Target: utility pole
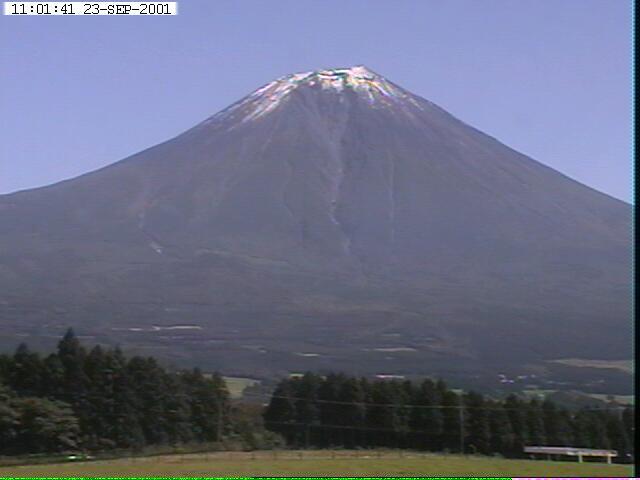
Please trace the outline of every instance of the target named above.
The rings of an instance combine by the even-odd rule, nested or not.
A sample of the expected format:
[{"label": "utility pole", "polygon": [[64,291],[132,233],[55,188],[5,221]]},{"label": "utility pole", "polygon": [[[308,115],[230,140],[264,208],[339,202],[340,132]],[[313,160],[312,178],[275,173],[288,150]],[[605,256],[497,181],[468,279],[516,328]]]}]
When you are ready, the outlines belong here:
[{"label": "utility pole", "polygon": [[461,403],[459,407],[459,413],[460,433],[460,453],[464,455],[464,417],[462,400],[461,398]]},{"label": "utility pole", "polygon": [[303,448],[308,449],[309,447],[309,432],[310,424],[307,424],[305,427],[305,447]]},{"label": "utility pole", "polygon": [[220,443],[222,436],[222,409],[221,392],[218,390],[216,398],[217,409],[217,413],[216,436],[216,441]]}]

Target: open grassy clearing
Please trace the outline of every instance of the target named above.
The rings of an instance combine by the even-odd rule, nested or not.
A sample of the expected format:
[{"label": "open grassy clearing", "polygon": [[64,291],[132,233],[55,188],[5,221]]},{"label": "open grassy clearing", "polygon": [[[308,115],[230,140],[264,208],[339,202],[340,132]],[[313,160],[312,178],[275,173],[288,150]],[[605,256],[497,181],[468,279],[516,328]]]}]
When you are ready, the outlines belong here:
[{"label": "open grassy clearing", "polygon": [[576,367],[612,369],[619,370],[631,374],[633,373],[633,364],[632,360],[600,360],[590,359],[569,358],[565,359],[550,360],[550,362]]},{"label": "open grassy clearing", "polygon": [[619,395],[597,394],[587,394],[591,397],[600,400],[605,401],[609,401],[611,396],[615,402],[625,405],[634,405],[635,401],[635,395]]},{"label": "open grassy clearing", "polygon": [[326,451],[289,452],[267,452],[248,453],[244,452],[233,452],[202,454],[172,455],[87,462],[10,467],[0,468],[0,476],[28,477],[33,476],[241,476],[255,475],[260,476],[510,476],[543,477],[632,477],[631,466],[586,463],[499,459],[495,458],[452,455],[420,454],[409,452],[340,451],[333,453]]},{"label": "open grassy clearing", "polygon": [[231,398],[238,398],[242,397],[242,393],[245,388],[253,385],[260,382],[257,380],[248,378],[240,377],[226,377],[222,377],[225,381],[230,394]]}]

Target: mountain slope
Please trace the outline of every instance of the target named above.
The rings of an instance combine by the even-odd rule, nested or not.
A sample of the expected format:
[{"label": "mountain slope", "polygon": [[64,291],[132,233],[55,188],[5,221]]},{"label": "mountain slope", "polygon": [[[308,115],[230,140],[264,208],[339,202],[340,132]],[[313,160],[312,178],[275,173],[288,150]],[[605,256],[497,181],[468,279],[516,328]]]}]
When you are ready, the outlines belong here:
[{"label": "mountain slope", "polygon": [[[160,348],[177,361],[198,361],[244,371],[270,373],[314,367],[421,373],[451,369],[465,372],[490,369],[508,363],[516,368],[556,357],[629,358],[630,206],[593,190],[509,148],[362,66],[289,75],[273,82],[175,138],[98,171],[51,186],[0,196],[0,323],[5,331],[36,337],[58,334],[61,326],[71,324],[100,341],[117,341],[143,348]],[[172,324],[193,327],[165,331]]]}]

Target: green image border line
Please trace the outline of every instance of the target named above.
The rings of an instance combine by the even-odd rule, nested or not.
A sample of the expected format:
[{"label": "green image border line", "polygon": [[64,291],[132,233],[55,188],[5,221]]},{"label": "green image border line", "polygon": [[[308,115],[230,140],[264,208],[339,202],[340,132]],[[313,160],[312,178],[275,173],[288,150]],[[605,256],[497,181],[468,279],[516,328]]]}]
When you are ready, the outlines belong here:
[{"label": "green image border line", "polygon": [[[76,477],[0,477],[7,480],[31,480],[35,479],[42,480],[82,480],[86,479],[97,480],[145,480],[149,479],[158,480],[248,480],[252,479],[275,480],[280,480],[284,479],[295,480],[323,479],[330,480],[372,480],[377,479],[402,480],[422,480],[427,479],[450,480],[478,480],[482,479],[503,480],[512,480],[517,477],[436,477],[432,476],[426,477],[352,477],[326,476],[291,477],[273,476],[247,476],[225,477],[123,477],[97,477],[89,476],[85,477],[80,476]],[[540,477],[546,480],[552,480],[552,477]]]}]

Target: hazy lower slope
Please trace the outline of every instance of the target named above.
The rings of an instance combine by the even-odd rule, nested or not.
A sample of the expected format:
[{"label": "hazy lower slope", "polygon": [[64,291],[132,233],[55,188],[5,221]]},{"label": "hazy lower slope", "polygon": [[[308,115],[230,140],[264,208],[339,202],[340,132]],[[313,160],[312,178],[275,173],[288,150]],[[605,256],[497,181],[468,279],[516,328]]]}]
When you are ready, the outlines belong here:
[{"label": "hazy lower slope", "polygon": [[[209,363],[244,372],[269,373],[318,367],[395,372],[469,371],[567,357],[613,359],[630,357],[630,206],[582,185],[507,147],[363,67],[290,75],[271,83],[180,136],[95,172],[47,187],[0,196],[0,324],[8,344],[17,333],[36,339],[60,333],[62,326],[71,325],[98,340],[161,349],[171,358]],[[152,326],[192,325],[192,329],[152,330]]]}]

